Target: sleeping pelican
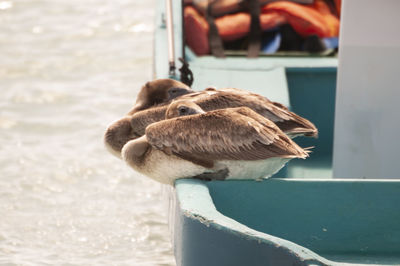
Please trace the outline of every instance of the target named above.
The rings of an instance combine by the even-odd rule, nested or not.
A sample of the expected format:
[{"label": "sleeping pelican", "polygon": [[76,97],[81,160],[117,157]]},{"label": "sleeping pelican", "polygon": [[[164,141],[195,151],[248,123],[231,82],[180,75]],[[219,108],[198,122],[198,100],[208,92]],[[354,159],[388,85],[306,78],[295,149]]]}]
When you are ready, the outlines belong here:
[{"label": "sleeping pelican", "polygon": [[[159,114],[155,113],[150,117],[145,117],[143,112],[140,116],[141,118],[141,123],[146,123],[141,126],[132,128],[131,121],[133,115],[144,110],[148,110],[153,108],[156,106],[164,106],[165,110],[170,102],[177,97],[194,92],[188,86],[178,81],[171,79],[156,79],[158,80],[151,81],[143,85],[137,96],[134,106],[128,113],[126,116],[111,123],[108,127],[104,136],[104,142],[107,149],[114,155],[121,158],[121,150],[124,144],[126,144],[129,140],[137,138],[143,135],[145,127],[149,124],[155,121],[159,121],[165,119],[165,111]],[[135,129],[139,129],[144,126],[144,128],[137,133]]]},{"label": "sleeping pelican", "polygon": [[[314,124],[308,120],[290,111],[283,105],[269,100],[261,95],[238,89],[228,88],[222,89],[208,88],[199,92],[194,92],[184,84],[178,81],[169,79],[160,79],[146,83],[139,92],[136,103],[131,111],[124,117],[111,124],[106,131],[104,141],[107,148],[113,154],[120,157],[122,147],[127,141],[144,135],[146,127],[151,124],[165,119],[165,113],[168,107],[168,103],[175,99],[178,100],[189,100],[194,102],[206,111],[216,110],[226,108],[246,106],[269,119],[291,138],[301,136],[318,137],[318,131]],[[130,131],[128,120],[130,119],[131,126]]]},{"label": "sleeping pelican", "polygon": [[[188,100],[192,101],[201,107],[204,111],[208,111],[236,107],[241,107],[245,106],[249,108],[272,121],[283,131],[290,137],[303,136],[318,137],[318,131],[314,124],[308,120],[288,110],[288,108],[279,103],[273,102],[262,96],[261,95],[238,89],[230,88],[219,89],[209,88],[203,91],[191,93],[178,97],[174,100]],[[143,135],[146,127],[150,124],[164,119],[165,113],[168,107],[166,104],[162,106],[157,106],[138,112],[132,116],[131,122],[133,131],[138,135]]]},{"label": "sleeping pelican", "polygon": [[[179,85],[178,81],[173,81],[174,87],[180,87],[182,95],[176,98],[176,100],[188,100],[193,102],[200,106],[204,111],[218,110],[219,109],[246,106],[272,121],[284,132],[291,138],[298,136],[306,136],[317,137],[318,131],[314,124],[308,120],[290,111],[283,105],[269,100],[263,96],[253,93],[238,89],[229,88],[221,89],[209,88],[199,92],[188,93],[188,88],[184,89],[185,84]],[[125,117],[113,123],[107,130],[105,136],[105,143],[108,149],[114,154],[118,156],[125,141],[139,137],[145,134],[145,130],[148,125],[165,119],[165,114],[168,107],[166,103],[170,101],[177,93],[163,100],[158,100],[163,103],[144,109],[138,108],[142,102],[152,102],[141,100],[146,97],[139,97],[145,94],[142,90],[138,97],[139,104],[134,107],[135,112],[131,112]],[[169,80],[159,80],[159,82],[164,83]],[[129,120],[130,119],[131,128],[129,131]]]},{"label": "sleeping pelican", "polygon": [[257,179],[269,177],[278,171],[292,158],[308,158],[308,152],[300,147],[288,137],[271,121],[246,107],[230,108],[206,112],[199,106],[191,101],[185,100],[172,102],[166,111],[166,119],[152,124],[147,127],[143,136],[129,141],[122,149],[122,158],[135,170],[159,182],[172,185],[176,179],[190,177],[204,179]]},{"label": "sleeping pelican", "polygon": [[189,87],[181,82],[171,79],[158,79],[153,81],[147,82],[141,89],[138,94],[134,107],[128,113],[129,116],[137,112],[157,105],[164,104],[168,104],[172,100],[177,97],[185,94],[193,92]]}]

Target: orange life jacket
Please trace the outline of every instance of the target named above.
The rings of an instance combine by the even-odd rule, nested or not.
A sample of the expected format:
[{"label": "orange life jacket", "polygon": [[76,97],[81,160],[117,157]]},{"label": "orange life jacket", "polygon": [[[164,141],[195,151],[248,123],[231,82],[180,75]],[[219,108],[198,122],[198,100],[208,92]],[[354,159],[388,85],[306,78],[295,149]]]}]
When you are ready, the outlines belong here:
[{"label": "orange life jacket", "polygon": [[[208,5],[212,4],[210,12],[213,17],[217,17],[225,15],[243,11],[246,7],[246,0],[189,0],[184,0],[184,5],[192,5],[203,15],[207,14]],[[315,0],[292,0],[290,1],[305,4],[311,4]],[[258,0],[260,7],[275,0]]]},{"label": "orange life jacket", "polygon": [[[184,14],[185,32],[186,42],[191,49],[198,55],[210,54],[210,49],[208,39],[209,26],[206,20],[196,9],[191,6],[187,6],[184,10]],[[215,23],[217,27],[220,36],[223,41],[230,41],[238,39],[247,35],[250,30],[251,19],[250,14],[243,12],[227,15],[215,19]],[[276,12],[269,12],[260,15],[260,23],[262,30],[268,30],[283,24],[286,23],[285,16],[281,15]]]},{"label": "orange life jacket", "polygon": [[262,9],[263,14],[273,12],[285,16],[288,22],[298,34],[305,37],[314,34],[322,38],[325,37],[334,37],[338,36],[339,28],[339,19],[330,12],[329,8],[323,0],[315,0],[314,4],[309,6],[297,4],[292,2],[284,1],[275,2],[265,5]]},{"label": "orange life jacket", "polygon": [[334,0],[337,12],[338,12],[339,18],[341,14],[341,0]]},{"label": "orange life jacket", "polygon": [[339,30],[340,22],[338,17],[332,13],[329,7],[325,1],[321,0],[315,0],[313,7],[322,15],[325,22],[328,27],[330,32],[328,37],[337,37],[339,34]]}]

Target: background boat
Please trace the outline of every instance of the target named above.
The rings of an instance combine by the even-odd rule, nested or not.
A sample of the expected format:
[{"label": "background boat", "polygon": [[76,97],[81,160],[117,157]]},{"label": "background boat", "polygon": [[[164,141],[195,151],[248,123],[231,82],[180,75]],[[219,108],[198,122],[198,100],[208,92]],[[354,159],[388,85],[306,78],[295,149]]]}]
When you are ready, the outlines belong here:
[{"label": "background boat", "polygon": [[[177,265],[367,265],[400,265],[400,208],[397,203],[400,199],[400,182],[396,180],[333,179],[333,153],[336,83],[338,59],[334,57],[261,57],[254,59],[237,56],[222,59],[209,56],[198,57],[182,44],[182,7],[178,1],[173,1],[172,7],[174,52],[171,59],[176,62],[179,57],[184,57],[189,63],[194,76],[193,89],[200,90],[209,86],[241,88],[256,92],[290,107],[293,111],[315,123],[320,132],[318,139],[295,139],[302,147],[315,146],[311,157],[306,160],[294,160],[272,178],[261,182],[251,181],[218,181],[206,182],[195,180],[178,180],[174,189],[170,190],[170,225],[174,243],[174,249]],[[164,1],[159,1],[157,6],[155,38],[154,65],[155,78],[171,77],[179,79],[179,75],[170,70],[171,56],[168,52],[168,17]]]}]

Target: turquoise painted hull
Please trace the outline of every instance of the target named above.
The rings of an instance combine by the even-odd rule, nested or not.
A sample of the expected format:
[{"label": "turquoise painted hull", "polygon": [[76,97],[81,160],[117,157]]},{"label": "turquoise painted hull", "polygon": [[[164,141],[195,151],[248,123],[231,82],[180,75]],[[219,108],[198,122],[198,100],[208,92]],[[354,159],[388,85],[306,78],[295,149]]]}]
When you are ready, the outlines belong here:
[{"label": "turquoise painted hull", "polygon": [[192,266],[211,265],[340,265],[400,265],[400,207],[398,203],[400,198],[400,181],[365,180],[299,179],[288,179],[272,178],[263,182],[247,181],[234,181],[226,182],[220,181],[204,182],[196,180],[177,180],[175,192],[176,202],[174,225],[174,245],[177,265],[188,265]]},{"label": "turquoise painted hull", "polygon": [[[266,57],[255,59],[248,59],[244,57],[230,57],[223,59],[208,57],[197,57],[186,48],[186,57],[194,74],[193,88],[200,90],[208,86],[225,87],[236,87],[251,90],[287,105],[295,112],[311,120],[319,129],[319,139],[295,138],[302,147],[316,146],[308,160],[293,160],[272,178],[263,182],[251,181],[222,181],[205,182],[197,180],[177,180],[175,189],[171,189],[170,224],[173,233],[174,249],[177,265],[182,266],[227,265],[231,266],[256,265],[400,265],[400,188],[400,180],[364,180],[332,179],[333,126],[334,116],[337,58],[310,58]],[[167,42],[166,31],[163,23],[164,1],[159,1],[156,19],[154,54],[154,78],[168,78]],[[176,58],[182,56],[181,8],[178,1],[174,1],[174,14]]]}]

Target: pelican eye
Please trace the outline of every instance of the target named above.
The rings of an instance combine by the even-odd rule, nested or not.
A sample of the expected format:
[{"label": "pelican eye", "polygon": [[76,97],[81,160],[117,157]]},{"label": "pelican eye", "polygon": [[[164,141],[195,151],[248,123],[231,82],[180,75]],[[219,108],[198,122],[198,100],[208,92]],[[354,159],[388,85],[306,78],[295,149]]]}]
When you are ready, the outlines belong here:
[{"label": "pelican eye", "polygon": [[185,106],[181,106],[178,108],[179,114],[180,115],[187,115],[189,110],[189,108]]},{"label": "pelican eye", "polygon": [[169,99],[170,100],[174,99],[182,95],[184,95],[190,93],[190,90],[183,88],[178,87],[175,87],[171,88],[167,91]]},{"label": "pelican eye", "polygon": [[175,87],[174,88],[170,88],[168,91],[168,94],[171,96],[176,96],[182,94],[185,90],[186,89]]}]

